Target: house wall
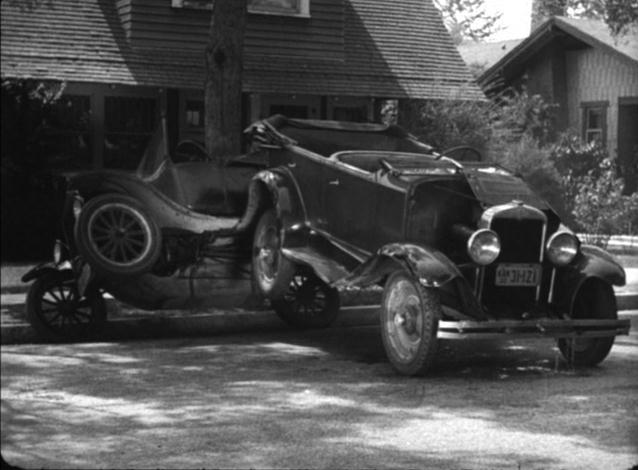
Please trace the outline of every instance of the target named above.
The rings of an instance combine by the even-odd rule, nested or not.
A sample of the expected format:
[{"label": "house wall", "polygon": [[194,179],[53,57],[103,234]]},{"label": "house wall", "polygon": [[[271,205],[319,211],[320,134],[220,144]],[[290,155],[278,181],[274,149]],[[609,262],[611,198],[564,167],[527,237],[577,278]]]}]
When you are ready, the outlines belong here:
[{"label": "house wall", "polygon": [[618,128],[619,98],[638,97],[638,66],[632,66],[627,62],[611,54],[594,48],[572,51],[566,51],[567,97],[569,114],[568,119],[569,127],[573,129],[580,134],[583,126],[581,103],[586,102],[608,102],[607,115],[607,147],[611,157],[617,156],[618,141],[617,140]]},{"label": "house wall", "polygon": [[[246,54],[265,55],[279,55],[344,60],[344,0],[312,0],[310,6],[310,18],[294,18],[283,16],[248,13],[245,43]],[[130,40],[138,47],[166,47],[191,50],[203,49],[206,44],[211,16],[211,10],[171,7],[171,0],[119,0],[117,6],[125,29]]]}]

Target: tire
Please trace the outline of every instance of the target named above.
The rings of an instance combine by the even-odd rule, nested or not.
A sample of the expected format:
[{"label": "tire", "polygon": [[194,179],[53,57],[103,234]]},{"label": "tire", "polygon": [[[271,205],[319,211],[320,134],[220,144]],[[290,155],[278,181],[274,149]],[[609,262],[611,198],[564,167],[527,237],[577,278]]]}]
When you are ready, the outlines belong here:
[{"label": "tire", "polygon": [[75,235],[79,251],[96,271],[102,273],[132,276],[151,271],[161,253],[161,232],[143,205],[131,197],[119,194],[105,194],[92,199],[83,207],[75,227]]},{"label": "tire", "polygon": [[[603,281],[593,279],[585,282],[579,289],[573,305],[572,319],[604,319],[613,320],[617,319],[617,308],[615,296],[612,287]],[[615,338],[614,336],[598,338],[560,338],[557,343],[561,353],[568,363],[574,367],[580,368],[596,366],[606,358],[612,348]]]},{"label": "tire", "polygon": [[281,254],[281,226],[273,209],[268,209],[260,218],[255,229],[253,241],[253,256],[252,263],[253,281],[259,293],[271,299],[281,298],[287,290],[295,273],[295,265]]},{"label": "tire", "polygon": [[442,313],[438,292],[433,289],[424,288],[413,277],[402,271],[397,271],[388,278],[385,286],[382,299],[380,320],[383,345],[387,356],[391,364],[399,373],[410,376],[425,374],[432,363],[436,353],[438,344],[437,339],[438,323]]},{"label": "tire", "polygon": [[63,341],[87,339],[95,337],[103,328],[106,321],[106,306],[101,292],[95,288],[91,288],[82,298],[79,294],[77,283],[72,271],[61,271],[49,272],[38,278],[31,284],[26,299],[26,315],[29,322],[42,338],[49,341]]},{"label": "tire", "polygon": [[332,324],[338,316],[340,305],[339,293],[336,289],[329,286],[313,274],[297,273],[293,278],[288,289],[282,297],[272,300],[271,305],[277,315],[285,322],[291,326],[299,329],[326,328]]}]

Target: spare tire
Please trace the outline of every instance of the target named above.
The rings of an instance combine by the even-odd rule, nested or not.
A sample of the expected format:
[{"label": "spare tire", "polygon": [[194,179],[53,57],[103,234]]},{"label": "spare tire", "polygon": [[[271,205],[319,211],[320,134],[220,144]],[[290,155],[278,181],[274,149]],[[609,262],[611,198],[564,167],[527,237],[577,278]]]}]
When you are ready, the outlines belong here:
[{"label": "spare tire", "polygon": [[144,206],[132,197],[120,194],[104,194],[91,199],[82,209],[75,227],[75,236],[79,252],[97,272],[129,276],[142,274],[151,270],[156,263],[161,253],[161,233],[157,225]]}]

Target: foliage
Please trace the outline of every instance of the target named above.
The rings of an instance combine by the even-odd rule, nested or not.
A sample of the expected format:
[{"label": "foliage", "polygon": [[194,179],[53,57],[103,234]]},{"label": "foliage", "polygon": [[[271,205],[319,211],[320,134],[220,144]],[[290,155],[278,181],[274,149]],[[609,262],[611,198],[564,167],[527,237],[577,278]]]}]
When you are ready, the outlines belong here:
[{"label": "foliage", "polygon": [[576,224],[578,229],[591,234],[608,236],[615,233],[638,234],[638,193],[623,195],[624,181],[618,176],[615,162],[609,158],[605,149],[596,143],[584,144],[575,136],[567,134],[552,149],[551,159],[560,175],[567,208]]},{"label": "foliage", "polygon": [[539,13],[544,16],[559,15],[568,15],[574,17],[594,18],[604,20],[613,35],[621,35],[625,33],[630,29],[638,24],[638,0],[538,0]]},{"label": "foliage", "polygon": [[482,40],[497,32],[500,28],[498,24],[502,14],[491,15],[486,12],[484,8],[484,0],[434,0],[435,5],[441,13],[444,23],[450,34],[455,44],[460,44],[463,39],[469,39],[477,41]]},{"label": "foliage", "polygon": [[446,100],[431,100],[429,101],[413,101],[402,104],[399,114],[400,124],[412,132],[421,140],[431,145],[436,149],[440,151],[459,145],[471,145],[480,150],[486,150],[491,134],[490,122],[493,105],[487,102]]}]

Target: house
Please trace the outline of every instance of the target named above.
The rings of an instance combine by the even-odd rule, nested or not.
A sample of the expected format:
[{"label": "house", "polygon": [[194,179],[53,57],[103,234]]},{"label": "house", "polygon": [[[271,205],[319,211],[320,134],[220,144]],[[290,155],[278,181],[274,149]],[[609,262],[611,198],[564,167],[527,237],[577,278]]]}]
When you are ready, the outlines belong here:
[{"label": "house", "polygon": [[602,21],[589,19],[577,19],[555,16],[542,23],[526,38],[493,64],[478,77],[478,82],[490,97],[509,87],[518,88],[524,84],[530,94],[538,94],[557,106],[555,125],[557,131],[573,130],[579,133],[585,142],[597,141],[606,147],[610,156],[616,158],[626,183],[626,190],[632,192],[638,189],[638,33],[635,29],[627,34],[616,38],[612,37],[606,24]]},{"label": "house", "polygon": [[[63,162],[52,166],[75,168],[135,168],[161,111],[167,114],[172,140],[203,139],[204,111],[204,52],[210,26],[211,0],[6,0],[1,3],[1,74],[4,79],[25,79],[63,84],[63,95],[47,124],[51,161]],[[466,100],[485,99],[448,36],[437,9],[427,0],[249,0],[245,44],[242,112],[244,123],[278,112],[293,117],[364,121],[374,120],[381,100],[458,98]]]}]

